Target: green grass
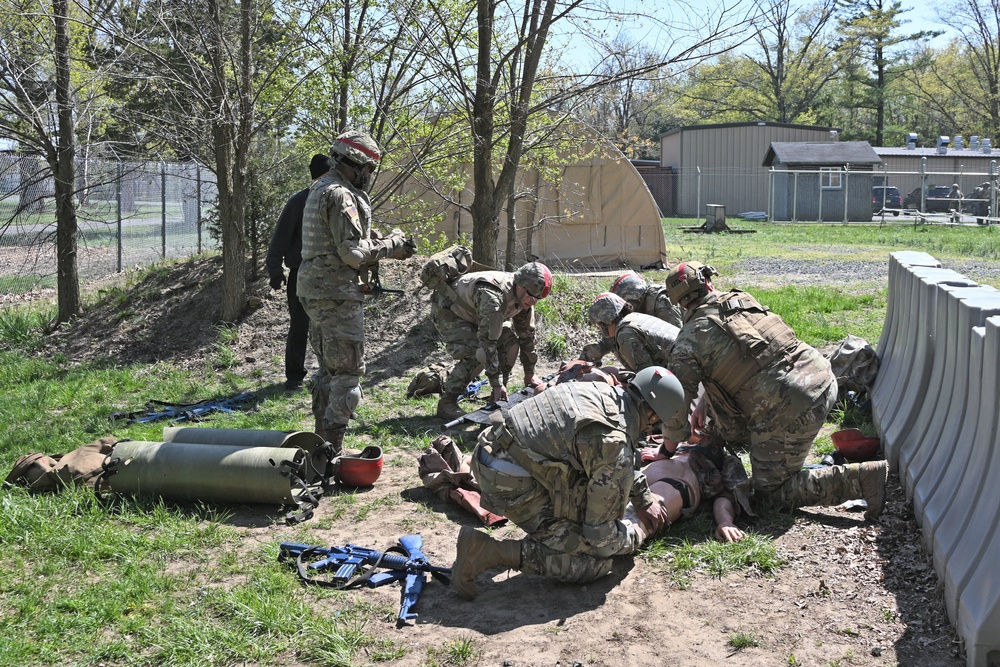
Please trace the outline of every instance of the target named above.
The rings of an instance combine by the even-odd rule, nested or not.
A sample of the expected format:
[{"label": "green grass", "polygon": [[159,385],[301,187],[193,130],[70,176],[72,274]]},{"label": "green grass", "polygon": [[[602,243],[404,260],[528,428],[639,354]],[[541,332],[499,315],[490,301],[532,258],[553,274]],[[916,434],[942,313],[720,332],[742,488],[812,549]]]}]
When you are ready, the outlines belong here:
[{"label": "green grass", "polygon": [[650,541],[642,549],[642,557],[654,566],[663,571],[664,575],[680,588],[687,588],[696,572],[719,578],[733,571],[754,572],[765,575],[774,573],[786,564],[771,539],[765,535],[750,531],[744,539],[735,543],[722,543],[711,538],[714,530],[713,521],[709,513],[701,512],[673,526],[666,534]]},{"label": "green grass", "polygon": [[753,632],[747,632],[739,631],[730,634],[727,643],[735,651],[741,651],[748,648],[759,647],[762,641]]}]

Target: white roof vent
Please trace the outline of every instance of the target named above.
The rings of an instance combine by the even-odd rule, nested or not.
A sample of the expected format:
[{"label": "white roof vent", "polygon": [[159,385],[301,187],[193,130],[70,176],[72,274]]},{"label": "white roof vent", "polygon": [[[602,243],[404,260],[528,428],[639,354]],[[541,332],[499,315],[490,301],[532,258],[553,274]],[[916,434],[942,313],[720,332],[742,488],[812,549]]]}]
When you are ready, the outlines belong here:
[{"label": "white roof vent", "polygon": [[831,129],[829,133],[830,140],[835,142],[838,141],[839,135],[838,131],[833,129]]},{"label": "white roof vent", "polygon": [[950,137],[946,135],[942,135],[937,138],[936,143],[936,152],[939,154],[946,154],[948,145],[950,142]]},{"label": "white roof vent", "polygon": [[954,140],[954,147],[956,150],[960,150],[964,149],[964,139],[963,135],[955,135]]},{"label": "white roof vent", "polygon": [[980,137],[977,135],[972,135],[970,138],[970,142],[969,149],[973,151],[978,151],[980,148]]},{"label": "white roof vent", "polygon": [[981,152],[985,154],[991,154],[991,138],[983,138],[982,143]]},{"label": "white roof vent", "polygon": [[906,139],[905,146],[907,150],[915,150],[918,138],[918,134],[912,132],[907,134]]}]

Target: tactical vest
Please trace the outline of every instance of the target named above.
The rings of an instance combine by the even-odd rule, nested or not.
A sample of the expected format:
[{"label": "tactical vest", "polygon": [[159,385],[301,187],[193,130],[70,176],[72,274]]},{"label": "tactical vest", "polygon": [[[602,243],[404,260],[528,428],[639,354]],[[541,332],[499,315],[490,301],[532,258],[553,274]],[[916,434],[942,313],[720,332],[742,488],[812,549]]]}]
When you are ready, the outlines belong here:
[{"label": "tactical vest", "polygon": [[465,321],[478,323],[478,315],[473,298],[478,283],[486,283],[500,290],[504,295],[504,321],[521,312],[520,306],[512,296],[514,284],[513,279],[513,274],[499,271],[481,271],[462,275],[452,283],[455,294],[455,300],[451,307],[452,312]]},{"label": "tactical vest", "polygon": [[[516,442],[511,446],[521,449],[534,461],[576,459],[571,455],[576,433],[589,424],[596,423],[604,424],[613,429],[625,430],[624,407],[624,392],[623,388],[597,383],[566,383],[550,388],[529,400],[517,404],[507,413],[505,421]],[[522,461],[515,458],[522,467],[526,467]]]},{"label": "tactical vest", "polygon": [[[632,329],[643,342],[644,346],[649,351],[651,356],[666,356],[676,340],[679,331],[677,327],[654,316],[638,313],[631,313],[623,318],[618,325],[616,335],[627,327]],[[628,369],[633,371],[639,369]]]},{"label": "tactical vest", "polygon": [[[310,190],[303,213],[302,236],[302,259],[309,260],[321,256],[327,256],[333,259],[332,265],[348,267],[340,260],[337,248],[344,238],[341,230],[334,231],[326,218],[326,209],[331,199],[353,202],[362,228],[362,239],[369,239],[371,235],[371,208],[367,195],[348,184],[340,174],[332,170],[311,185]],[[340,216],[342,211],[337,210],[330,213]],[[340,193],[327,191],[340,189]]]},{"label": "tactical vest", "polygon": [[[718,361],[711,379],[730,396],[735,396],[747,380],[760,370],[768,367],[783,358],[791,364],[791,355],[799,342],[793,330],[777,315],[771,312],[748,294],[739,290],[732,290],[719,296],[707,314],[708,319],[716,324],[732,338],[735,343]],[[711,306],[711,302],[701,307]]]}]

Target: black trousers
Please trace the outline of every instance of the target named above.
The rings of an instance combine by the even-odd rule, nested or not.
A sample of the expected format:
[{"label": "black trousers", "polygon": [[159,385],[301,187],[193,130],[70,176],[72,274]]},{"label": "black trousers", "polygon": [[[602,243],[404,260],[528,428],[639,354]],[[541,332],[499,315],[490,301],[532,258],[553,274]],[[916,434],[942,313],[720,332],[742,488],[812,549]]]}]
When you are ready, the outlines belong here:
[{"label": "black trousers", "polygon": [[309,318],[297,295],[297,268],[291,268],[287,278],[286,292],[290,324],[286,340],[285,355],[285,368],[286,380],[297,382],[303,381],[306,375],[305,360],[309,329]]}]

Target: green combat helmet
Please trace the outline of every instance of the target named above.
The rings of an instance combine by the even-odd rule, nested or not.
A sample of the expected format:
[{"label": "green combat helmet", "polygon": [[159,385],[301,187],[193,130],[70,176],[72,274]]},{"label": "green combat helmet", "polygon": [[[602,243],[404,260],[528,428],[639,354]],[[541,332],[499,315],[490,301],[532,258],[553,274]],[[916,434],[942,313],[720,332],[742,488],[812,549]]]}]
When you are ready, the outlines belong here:
[{"label": "green combat helmet", "polygon": [[520,267],[513,275],[514,284],[520,286],[527,291],[529,295],[537,300],[545,299],[551,290],[553,278],[549,268],[540,262],[531,262]]},{"label": "green combat helmet", "polygon": [[591,325],[595,325],[599,324],[608,325],[616,323],[620,318],[632,310],[631,306],[620,296],[610,292],[606,292],[597,296],[588,310],[588,320]]},{"label": "green combat helmet", "polygon": [[710,280],[711,276],[720,274],[713,267],[697,262],[685,262],[677,265],[669,272],[665,280],[668,296],[671,302],[681,307],[686,307],[695,300],[707,295],[710,290]]},{"label": "green combat helmet", "polygon": [[633,271],[625,273],[618,277],[610,288],[610,292],[620,297],[626,301],[632,303],[638,302],[644,298],[648,286],[645,280],[638,274]]},{"label": "green combat helmet", "polygon": [[378,167],[382,154],[382,150],[371,136],[362,131],[354,130],[348,130],[337,137],[331,147],[331,157],[337,160],[345,160],[359,166],[370,165],[373,169]]},{"label": "green combat helmet", "polygon": [[629,384],[630,388],[636,391],[662,421],[666,421],[674,417],[676,413],[684,407],[684,390],[679,380],[668,369],[658,366],[650,366],[639,371]]}]

